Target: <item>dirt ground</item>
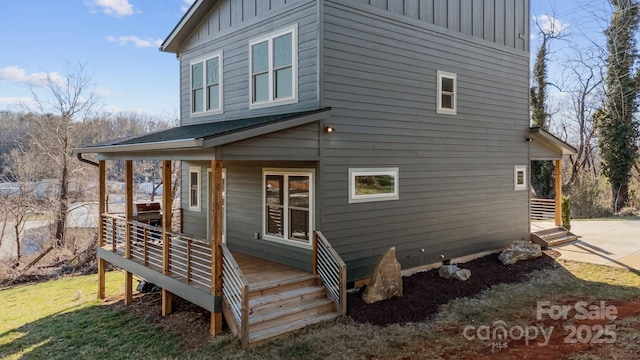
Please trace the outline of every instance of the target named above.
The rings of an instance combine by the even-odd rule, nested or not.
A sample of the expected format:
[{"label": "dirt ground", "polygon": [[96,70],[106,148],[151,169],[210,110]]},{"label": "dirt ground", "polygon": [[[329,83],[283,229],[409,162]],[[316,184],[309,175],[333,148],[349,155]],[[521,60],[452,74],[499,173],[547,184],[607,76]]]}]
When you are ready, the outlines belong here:
[{"label": "dirt ground", "polygon": [[[427,322],[437,313],[439,306],[454,298],[471,297],[494,285],[524,281],[530,273],[536,270],[558,266],[555,260],[560,254],[552,250],[546,250],[541,258],[529,261],[522,261],[510,266],[504,266],[498,260],[497,255],[490,255],[459,266],[471,270],[471,278],[465,282],[440,278],[436,270],[418,273],[412,276],[403,278],[404,297],[367,305],[360,298],[358,293],[350,293],[348,299],[348,315],[357,323],[369,323],[381,326],[414,322]],[[121,296],[107,300],[107,304],[143,317],[169,331],[177,334],[181,337],[184,348],[193,350],[206,345],[211,339],[208,332],[210,317],[209,312],[180,298],[174,298],[174,313],[166,317],[161,317],[161,296],[159,292],[135,295],[133,305],[124,307]],[[627,351],[620,342],[606,346],[578,342],[573,344],[564,342],[568,333],[563,328],[568,322],[561,320],[557,321],[546,319],[543,326],[548,327],[552,326],[556,329],[550,337],[548,345],[534,348],[523,340],[508,340],[508,350],[503,352],[499,349],[469,350],[470,355],[465,355],[464,359],[548,359],[565,358],[569,354],[578,354],[587,352],[595,358],[638,359],[638,354]],[[618,308],[618,319],[640,317],[640,298],[623,302],[611,302]],[[429,344],[425,344],[425,348],[412,350],[406,359],[423,359],[428,352]],[[596,325],[605,325],[608,320],[585,320],[573,324],[577,326],[587,325],[591,328]],[[640,325],[633,323],[632,330],[640,334]]]}]

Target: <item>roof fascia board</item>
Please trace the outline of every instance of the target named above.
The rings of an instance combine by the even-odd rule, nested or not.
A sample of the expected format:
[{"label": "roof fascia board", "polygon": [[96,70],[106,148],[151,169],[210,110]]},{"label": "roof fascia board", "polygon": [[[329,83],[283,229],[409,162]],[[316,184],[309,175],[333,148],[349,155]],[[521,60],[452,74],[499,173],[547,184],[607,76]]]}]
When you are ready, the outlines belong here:
[{"label": "roof fascia board", "polygon": [[244,130],[240,130],[231,134],[214,137],[210,139],[204,140],[203,146],[206,148],[210,148],[248,139],[250,138],[267,134],[318,121],[330,115],[331,111],[330,110],[288,120],[280,121],[272,124],[268,124]]},{"label": "roof fascia board", "polygon": [[98,160],[169,160],[176,161],[180,160],[197,161],[203,160],[205,161],[216,160],[216,155],[214,149],[208,149],[193,151],[184,150],[180,151],[175,151],[171,149],[167,149],[167,151],[154,151],[132,152],[99,153],[97,157]]},{"label": "roof fascia board", "polygon": [[133,144],[111,145],[92,147],[88,147],[74,148],[71,152],[75,154],[80,153],[104,153],[127,152],[159,151],[170,149],[172,150],[177,149],[188,149],[195,150],[202,149],[203,139],[180,139],[178,140],[173,140],[156,142]]},{"label": "roof fascia board", "polygon": [[163,42],[160,47],[160,51],[177,53],[179,51],[177,47],[171,46],[176,38],[182,31],[185,26],[198,11],[200,7],[204,2],[204,0],[196,0],[186,12],[178,23],[167,37]]},{"label": "roof fascia board", "polygon": [[534,140],[538,140],[542,143],[548,147],[552,148],[557,151],[564,155],[572,155],[577,153],[577,149],[571,145],[558,138],[549,132],[545,130],[538,127],[534,127],[530,129],[531,136]]}]

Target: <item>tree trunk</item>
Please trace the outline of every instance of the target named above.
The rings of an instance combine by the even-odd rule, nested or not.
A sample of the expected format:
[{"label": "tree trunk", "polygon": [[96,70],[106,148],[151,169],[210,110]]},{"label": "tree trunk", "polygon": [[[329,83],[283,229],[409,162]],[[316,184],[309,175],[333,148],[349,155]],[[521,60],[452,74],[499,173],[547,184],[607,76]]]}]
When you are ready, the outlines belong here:
[{"label": "tree trunk", "polygon": [[20,263],[21,256],[20,241],[20,223],[16,222],[14,226],[15,239],[16,243],[16,258],[18,263]]},{"label": "tree trunk", "polygon": [[613,187],[612,192],[614,211],[617,212],[626,206],[628,201],[628,183],[624,182],[626,183],[622,183],[617,187]]},{"label": "tree trunk", "polygon": [[63,163],[61,176],[60,191],[58,199],[58,213],[56,219],[56,223],[55,238],[57,247],[64,247],[65,243],[65,232],[66,222],[68,207],[68,181],[69,183],[68,174],[68,158],[66,154],[65,154],[63,159]]}]

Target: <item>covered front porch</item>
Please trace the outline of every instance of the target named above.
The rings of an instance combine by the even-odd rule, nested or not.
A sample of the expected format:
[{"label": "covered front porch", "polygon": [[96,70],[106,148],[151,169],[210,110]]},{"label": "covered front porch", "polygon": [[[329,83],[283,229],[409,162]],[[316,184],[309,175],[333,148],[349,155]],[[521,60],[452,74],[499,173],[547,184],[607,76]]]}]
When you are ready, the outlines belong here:
[{"label": "covered front porch", "polygon": [[567,241],[575,240],[576,236],[566,229],[562,227],[562,200],[563,196],[562,183],[562,160],[563,156],[578,153],[574,147],[558,138],[549,132],[539,127],[534,127],[530,129],[529,139],[530,145],[530,161],[553,161],[554,167],[554,195],[552,199],[543,198],[529,197],[530,207],[530,228],[532,240],[544,247],[555,245]]},{"label": "covered front porch", "polygon": [[[218,335],[222,330],[223,315],[230,329],[240,337],[245,348],[295,329],[346,313],[346,266],[324,236],[315,227],[312,201],[300,206],[300,191],[313,200],[315,164],[318,160],[319,120],[326,116],[326,109],[308,112],[182,127],[123,141],[95,145],[74,150],[79,154],[91,152],[98,154],[100,179],[99,210],[101,215],[97,253],[99,261],[99,297],[104,297],[104,275],[107,262],[125,269],[125,305],[133,300],[133,273],[162,288],[162,315],[171,313],[173,296],[179,296],[211,312],[211,335]],[[166,190],[162,192],[159,220],[147,221],[138,215],[134,201],[134,160],[161,160],[161,178]],[[116,213],[107,211],[107,161],[123,162],[124,209]],[[182,197],[178,208],[174,208],[174,200],[168,184],[172,184],[172,167],[178,159],[182,170],[189,169],[186,176],[181,177]],[[311,138],[297,143],[311,145],[296,152],[271,146],[273,138],[292,135]],[[258,194],[261,187],[275,194],[274,179],[280,179],[277,189],[289,200],[273,205]],[[267,222],[274,216],[263,210],[275,207],[283,217],[277,227]],[[305,166],[306,177],[286,168],[290,166]],[[309,187],[294,192],[291,186],[302,181],[309,183]],[[294,253],[297,263],[279,263],[273,259],[289,259]],[[248,147],[263,147],[263,152],[245,153]],[[233,193],[232,202],[228,202],[229,192]],[[227,183],[233,190],[227,192]]]}]

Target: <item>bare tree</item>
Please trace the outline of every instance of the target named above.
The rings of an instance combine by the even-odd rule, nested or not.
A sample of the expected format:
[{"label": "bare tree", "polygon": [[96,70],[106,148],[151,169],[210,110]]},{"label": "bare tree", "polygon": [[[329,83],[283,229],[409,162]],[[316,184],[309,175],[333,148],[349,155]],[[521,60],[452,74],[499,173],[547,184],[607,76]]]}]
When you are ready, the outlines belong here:
[{"label": "bare tree", "polygon": [[31,93],[41,116],[36,117],[30,132],[31,146],[38,151],[43,161],[53,166],[52,172],[59,183],[59,190],[56,197],[55,212],[55,237],[56,245],[62,247],[65,243],[65,230],[68,208],[70,180],[74,171],[78,169],[78,163],[71,158],[71,151],[77,137],[75,122],[82,121],[90,116],[96,105],[97,98],[92,89],[91,78],[87,73],[84,65],[79,64],[70,69],[64,77],[50,74],[45,77],[40,87],[31,87]]}]

